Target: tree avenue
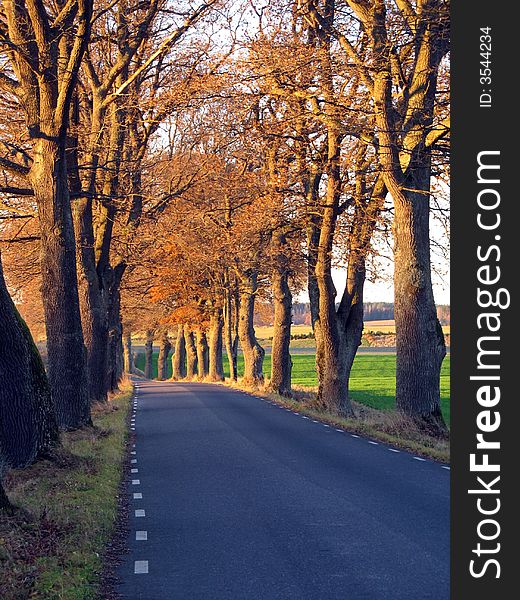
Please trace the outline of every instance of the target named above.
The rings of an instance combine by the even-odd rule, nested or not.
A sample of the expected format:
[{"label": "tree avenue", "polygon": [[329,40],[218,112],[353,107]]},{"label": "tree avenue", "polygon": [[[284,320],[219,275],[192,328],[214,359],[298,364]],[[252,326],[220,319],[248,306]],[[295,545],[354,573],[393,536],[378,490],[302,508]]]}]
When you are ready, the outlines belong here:
[{"label": "tree avenue", "polygon": [[[89,427],[91,405],[105,402],[125,372],[138,373],[136,358],[144,354],[143,376],[165,378],[220,382],[225,379],[292,396],[291,326],[293,298],[309,299],[316,356],[317,408],[355,418],[348,381],[363,333],[363,298],[366,278],[380,276],[375,267],[381,247],[392,247],[397,351],[396,408],[436,436],[448,434],[440,409],[440,370],[446,348],[433,297],[430,220],[440,180],[446,177],[449,136],[448,6],[442,0],[266,0],[262,2],[151,0],[3,1],[0,8],[0,240],[3,268],[0,272],[0,370],[2,385],[0,408],[0,470],[29,464],[58,444],[58,431]],[[272,348],[262,348],[254,328],[260,304],[272,305]],[[335,268],[343,274],[340,295],[332,278]]]}]

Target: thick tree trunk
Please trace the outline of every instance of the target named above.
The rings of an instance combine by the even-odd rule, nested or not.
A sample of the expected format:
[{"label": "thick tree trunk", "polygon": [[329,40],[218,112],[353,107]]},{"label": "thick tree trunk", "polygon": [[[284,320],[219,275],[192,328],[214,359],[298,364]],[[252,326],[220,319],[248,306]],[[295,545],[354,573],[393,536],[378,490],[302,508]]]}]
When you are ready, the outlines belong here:
[{"label": "thick tree trunk", "polygon": [[[431,279],[429,220],[429,202],[423,194],[408,192],[395,197],[394,236],[395,240],[394,253],[395,258],[394,275],[396,335],[397,355],[396,378],[396,407],[434,433],[446,433],[446,427],[440,408],[440,369],[446,353],[444,337],[436,312]],[[420,185],[429,186],[429,176],[425,175],[423,182],[414,179],[412,189],[420,189]]]},{"label": "thick tree trunk", "polygon": [[164,331],[161,337],[160,342],[158,360],[158,373],[157,380],[163,380],[167,379],[167,364],[168,358],[171,348],[171,344],[166,331]]},{"label": "thick tree trunk", "polygon": [[209,335],[209,366],[208,379],[211,381],[224,381],[224,376],[222,351],[223,349],[223,323],[222,310],[219,308],[214,308],[210,316]]},{"label": "thick tree trunk", "polygon": [[106,401],[109,384],[108,377],[108,318],[106,300],[103,296],[97,271],[94,250],[94,238],[92,224],[92,208],[90,199],[80,199],[74,203],[74,221],[76,234],[78,281],[81,317],[84,339],[87,355],[87,366],[89,378],[89,395],[91,403]]},{"label": "thick tree trunk", "polygon": [[318,289],[318,312],[315,328],[316,341],[319,345],[319,355],[317,352],[317,367],[319,382],[317,402],[327,410],[352,417],[353,412],[348,395],[345,366],[345,337],[339,332],[335,304],[336,292],[331,273],[332,265],[331,260],[334,235],[338,211],[340,187],[340,177],[339,164],[340,154],[339,133],[332,128],[328,130],[328,144],[327,189],[325,206],[322,217],[315,272]]},{"label": "thick tree trunk", "polygon": [[186,377],[191,380],[197,376],[198,372],[198,363],[197,350],[195,340],[195,336],[192,330],[187,326],[184,327],[184,332],[186,347],[186,360],[187,364]]},{"label": "thick tree trunk", "polygon": [[184,335],[184,328],[182,324],[178,324],[177,337],[175,347],[175,352],[172,358],[172,379],[177,380],[184,379],[186,376],[186,345]]},{"label": "thick tree trunk", "polygon": [[239,312],[239,338],[244,357],[244,373],[243,380],[245,384],[257,386],[263,383],[264,379],[262,368],[265,351],[260,345],[256,338],[253,321],[254,317],[254,309],[257,286],[257,273],[253,271],[250,275],[241,277],[240,303]]},{"label": "thick tree trunk", "polygon": [[41,235],[41,258],[42,292],[46,326],[49,382],[51,387],[59,427],[63,429],[75,429],[91,422],[86,355],[81,324],[75,254],[75,244],[65,159],[65,143],[56,142],[54,137],[42,138],[35,143],[33,164],[29,176],[38,207]]},{"label": "thick tree trunk", "polygon": [[[92,198],[95,193],[95,170],[86,169],[89,178],[92,178],[92,183],[86,195],[82,194],[82,185],[78,155],[79,149],[78,132],[80,121],[79,99],[75,93],[72,106],[70,131],[67,141],[67,165],[69,188],[78,198],[72,203],[75,234],[79,300],[84,341],[87,353],[87,364],[90,403],[107,401],[108,377],[107,369],[108,335],[108,319],[106,302],[103,296],[101,282],[96,269],[95,244],[92,211]],[[94,115],[92,125],[97,125]],[[102,128],[99,122],[97,132]],[[91,163],[91,158],[87,157],[87,162]]]},{"label": "thick tree trunk", "polygon": [[154,332],[151,330],[146,330],[145,353],[145,361],[144,374],[145,378],[149,379],[153,379],[153,368],[152,364],[153,350]]},{"label": "thick tree trunk", "polygon": [[198,380],[203,380],[208,376],[209,372],[209,348],[205,332],[199,329],[196,333],[196,348],[197,354],[198,376]]},{"label": "thick tree trunk", "polygon": [[124,369],[126,373],[131,374],[134,372],[134,357],[132,351],[131,331],[127,331],[124,336]]},{"label": "thick tree trunk", "polygon": [[42,361],[28,328],[18,312],[6,288],[0,259],[0,461],[0,479],[2,469],[23,467],[31,463],[39,456],[44,456],[59,442],[58,431],[50,389]]},{"label": "thick tree trunk", "polygon": [[275,392],[284,396],[291,396],[291,376],[292,362],[290,354],[290,346],[292,315],[292,296],[288,282],[289,274],[288,258],[284,255],[283,249],[286,242],[284,234],[274,233],[273,240],[275,266],[272,276],[272,285],[274,305],[274,326],[272,346],[272,356],[270,388]]}]

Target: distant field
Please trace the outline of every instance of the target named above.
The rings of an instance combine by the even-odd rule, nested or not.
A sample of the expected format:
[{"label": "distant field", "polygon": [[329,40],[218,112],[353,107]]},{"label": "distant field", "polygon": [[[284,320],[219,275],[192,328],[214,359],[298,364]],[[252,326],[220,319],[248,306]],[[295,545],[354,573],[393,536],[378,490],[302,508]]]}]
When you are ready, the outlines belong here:
[{"label": "distant field", "polygon": [[[368,333],[376,332],[389,333],[395,333],[395,324],[394,320],[380,320],[376,321],[365,321],[364,326],[364,331]],[[265,340],[271,338],[273,335],[273,326],[259,326],[255,328],[256,334],[259,339]],[[310,325],[293,325],[291,328],[291,335],[307,335],[313,331]],[[442,327],[445,334],[450,334],[450,326],[448,325]]]},{"label": "distant field", "polygon": [[[395,355],[374,355],[358,355],[354,363],[350,382],[352,399],[375,408],[385,410],[392,409],[395,405]],[[292,357],[293,363],[292,380],[294,384],[312,388],[317,385],[314,354],[299,354]],[[441,406],[445,419],[449,425],[450,419],[450,356],[448,355],[444,360],[441,372]],[[269,376],[271,365],[271,356],[267,353],[264,363],[264,372]],[[144,370],[144,355],[139,353],[136,366],[140,369]],[[229,367],[226,355],[224,353],[224,365],[225,375],[229,377]],[[154,376],[157,377],[157,353],[153,354]],[[239,355],[239,376],[243,371],[243,356]],[[171,377],[171,364],[168,364],[168,377]]]}]

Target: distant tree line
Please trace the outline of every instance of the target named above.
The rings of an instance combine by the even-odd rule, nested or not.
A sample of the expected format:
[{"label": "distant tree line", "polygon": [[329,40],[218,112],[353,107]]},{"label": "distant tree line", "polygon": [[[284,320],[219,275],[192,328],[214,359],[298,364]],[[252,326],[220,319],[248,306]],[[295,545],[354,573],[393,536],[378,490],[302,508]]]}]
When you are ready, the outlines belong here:
[{"label": "distant tree line", "polygon": [[[364,302],[364,321],[387,320],[392,320],[395,318],[394,307],[394,303],[382,302]],[[296,324],[310,324],[310,303],[293,303],[293,322]],[[442,325],[450,325],[450,305],[436,305],[438,319]]]}]

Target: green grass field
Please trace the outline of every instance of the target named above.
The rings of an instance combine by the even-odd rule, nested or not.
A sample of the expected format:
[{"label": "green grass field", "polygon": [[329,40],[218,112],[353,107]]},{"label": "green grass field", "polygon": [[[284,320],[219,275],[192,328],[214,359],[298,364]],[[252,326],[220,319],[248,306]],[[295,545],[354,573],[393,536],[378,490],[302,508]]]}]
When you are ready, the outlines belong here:
[{"label": "green grass field", "polygon": [[[396,359],[395,355],[387,355],[359,354],[355,360],[350,381],[350,387],[352,399],[377,409],[386,410],[394,408],[395,402],[395,367]],[[294,385],[313,387],[317,385],[314,354],[299,354],[293,356],[292,381]],[[450,424],[450,356],[448,355],[444,360],[441,372],[441,406],[446,422]],[[264,361],[264,371],[268,376],[271,366],[271,356],[267,354]],[[136,366],[140,369],[144,370],[144,355],[139,353]],[[229,367],[226,355],[224,353],[224,365],[225,375],[229,377]],[[243,357],[240,354],[238,367],[240,376],[243,371]],[[154,375],[157,375],[157,353],[153,355]],[[168,364],[168,376],[171,377],[171,365]]]}]

